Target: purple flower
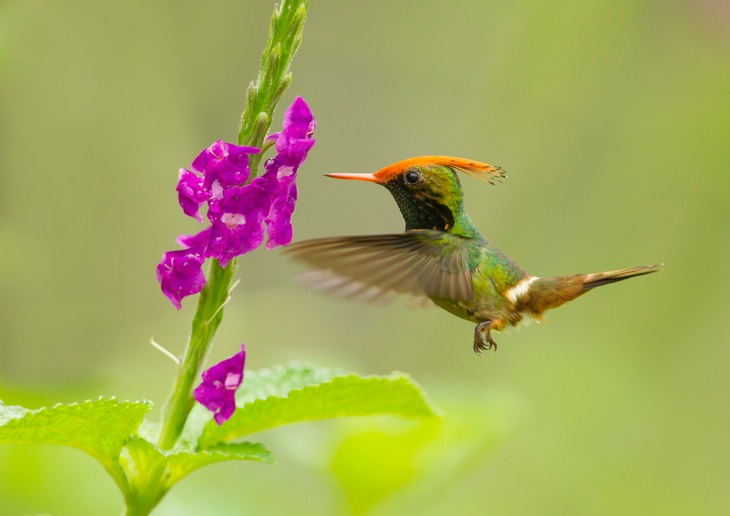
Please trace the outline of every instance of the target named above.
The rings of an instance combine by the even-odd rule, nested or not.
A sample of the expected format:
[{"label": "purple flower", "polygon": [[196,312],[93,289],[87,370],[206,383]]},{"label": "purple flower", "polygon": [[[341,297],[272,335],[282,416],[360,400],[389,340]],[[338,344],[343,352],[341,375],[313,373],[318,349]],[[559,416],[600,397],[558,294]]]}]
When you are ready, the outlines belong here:
[{"label": "purple flower", "polygon": [[213,214],[209,213],[212,225],[208,247],[208,255],[217,259],[224,268],[232,258],[245,254],[260,246],[264,238],[264,232],[263,223],[268,214],[276,192],[266,186],[264,178],[256,177],[249,184],[241,187],[232,187],[225,190],[219,204],[219,210]]},{"label": "purple flower", "polygon": [[289,164],[293,167],[298,167],[304,160],[315,141],[312,137],[316,129],[316,122],[309,107],[301,97],[297,97],[285,113],[282,132],[270,135],[267,139],[276,139],[276,149],[279,155],[277,157],[283,162]]},{"label": "purple flower", "polygon": [[316,128],[316,122],[311,111],[305,101],[298,96],[285,113],[282,132],[270,135],[268,139],[276,139],[277,156],[267,161],[265,165],[266,173],[261,177],[266,179],[276,193],[267,217],[265,221],[269,238],[267,242],[267,249],[289,244],[292,238],[291,220],[298,194],[295,182],[298,170],[306,158],[315,141],[312,137]]},{"label": "purple flower", "polygon": [[211,367],[202,373],[202,383],[194,391],[195,399],[214,414],[214,418],[217,424],[221,425],[230,418],[235,410],[235,393],[243,380],[243,373],[246,357],[245,344],[241,344],[241,351]]},{"label": "purple flower", "polygon": [[205,259],[202,255],[200,247],[175,251],[171,251],[164,253],[162,260],[157,267],[157,278],[160,283],[163,292],[178,310],[181,308],[181,301],[184,297],[199,293],[205,283],[205,278],[201,268]]},{"label": "purple flower", "polygon": [[290,244],[293,233],[291,219],[295,206],[296,199],[298,194],[296,184],[292,181],[290,185],[282,185],[280,194],[273,203],[268,217],[266,221],[267,225],[267,233],[269,237],[266,245],[267,249],[272,249],[277,246]]},{"label": "purple flower", "polygon": [[223,189],[231,186],[242,186],[248,179],[250,174],[249,165],[249,154],[257,154],[261,150],[255,147],[240,146],[218,140],[198,155],[191,165],[193,169],[203,174],[206,188],[211,189],[216,180]]},{"label": "purple flower", "polygon": [[250,173],[249,165],[250,155],[258,153],[260,149],[217,141],[198,155],[189,169],[180,169],[177,191],[179,203],[185,214],[203,223],[200,207],[204,204],[208,205],[207,218],[212,225],[195,235],[183,235],[176,240],[185,250],[166,253],[158,267],[158,276],[163,292],[179,310],[181,298],[199,292],[205,282],[202,271],[202,264],[205,258],[216,258],[224,268],[233,259],[259,247],[268,233],[267,249],[290,243],[292,236],[291,220],[297,197],[296,178],[298,170],[315,142],[312,137],[317,125],[307,103],[298,96],[285,113],[282,131],[269,136],[267,140],[275,140],[276,156],[266,161],[264,174],[249,181]]},{"label": "purple flower", "polygon": [[181,167],[177,189],[179,202],[185,214],[194,218],[202,223],[203,219],[199,212],[200,206],[206,202],[210,196],[208,192],[204,187],[202,178],[194,173]]}]

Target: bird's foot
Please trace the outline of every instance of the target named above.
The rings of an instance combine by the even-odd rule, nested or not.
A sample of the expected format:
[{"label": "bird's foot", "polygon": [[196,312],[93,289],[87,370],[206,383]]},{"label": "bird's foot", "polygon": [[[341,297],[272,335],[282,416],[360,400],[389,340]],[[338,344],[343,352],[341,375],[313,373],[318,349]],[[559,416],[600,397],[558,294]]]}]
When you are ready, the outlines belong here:
[{"label": "bird's foot", "polygon": [[478,324],[475,329],[473,349],[477,355],[481,355],[481,352],[487,350],[492,349],[497,350],[497,344],[491,336],[492,321],[487,320]]}]

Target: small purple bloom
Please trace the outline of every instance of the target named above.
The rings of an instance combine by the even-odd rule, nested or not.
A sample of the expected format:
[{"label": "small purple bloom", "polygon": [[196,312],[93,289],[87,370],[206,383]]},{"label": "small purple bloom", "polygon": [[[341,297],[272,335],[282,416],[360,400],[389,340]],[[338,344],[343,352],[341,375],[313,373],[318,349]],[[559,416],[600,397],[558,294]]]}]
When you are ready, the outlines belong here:
[{"label": "small purple bloom", "polygon": [[292,238],[292,228],[291,219],[293,214],[298,193],[294,179],[296,175],[293,174],[286,178],[277,179],[278,183],[278,194],[273,202],[268,216],[266,220],[268,239],[266,246],[269,250],[281,245],[286,245],[290,243]]},{"label": "small purple bloom", "polygon": [[177,189],[179,202],[185,214],[196,219],[202,223],[203,219],[199,212],[199,207],[209,199],[210,195],[203,185],[203,179],[194,173],[181,167]]},{"label": "small purple bloom", "polygon": [[209,213],[212,224],[207,254],[219,260],[221,266],[225,267],[232,258],[245,254],[260,246],[264,238],[264,232],[263,223],[270,210],[273,199],[273,192],[265,187],[265,180],[261,177],[256,177],[249,184],[242,187],[232,187],[225,190],[219,205],[219,211],[213,214]]},{"label": "small purple bloom", "polygon": [[249,155],[258,153],[260,149],[254,147],[240,146],[218,140],[198,155],[191,165],[193,169],[203,174],[206,188],[211,189],[216,180],[223,189],[232,186],[243,186],[250,176],[249,163]]},{"label": "small purple bloom", "polygon": [[278,153],[277,157],[280,161],[297,167],[301,165],[315,141],[312,137],[316,129],[316,122],[309,107],[301,97],[297,97],[284,114],[283,131],[270,135],[267,139],[276,139],[276,149]]},{"label": "small purple bloom", "polygon": [[243,380],[246,355],[245,344],[241,346],[241,351],[213,366],[202,373],[202,382],[194,391],[195,399],[214,414],[214,418],[217,424],[221,425],[230,418],[236,409],[235,400],[235,393]]},{"label": "small purple bloom", "polygon": [[301,97],[297,97],[285,113],[282,132],[270,135],[268,139],[276,138],[277,156],[267,161],[265,165],[267,171],[262,177],[268,180],[272,190],[277,190],[266,221],[268,236],[267,249],[289,244],[292,237],[291,219],[298,194],[295,181],[298,169],[306,158],[315,141],[312,137],[316,128],[316,122],[310,109],[306,103]]},{"label": "small purple bloom", "polygon": [[157,267],[157,278],[160,283],[163,294],[167,297],[179,311],[182,298],[199,293],[205,283],[205,278],[201,268],[205,259],[199,249],[183,249],[183,250],[164,252],[162,260]]},{"label": "small purple bloom", "polygon": [[202,270],[203,259],[210,257],[217,259],[224,268],[233,259],[259,247],[268,233],[267,249],[290,243],[292,236],[291,220],[297,197],[296,178],[298,170],[315,142],[312,136],[317,126],[309,106],[298,96],[284,114],[283,131],[268,136],[267,140],[275,140],[276,156],[266,161],[264,174],[249,181],[250,173],[249,165],[250,155],[260,152],[258,148],[235,145],[218,140],[196,157],[189,170],[181,168],[177,188],[179,202],[185,214],[203,222],[200,206],[208,204],[207,218],[212,225],[195,235],[182,235],[176,241],[185,249],[166,253],[158,267],[158,277],[164,294],[180,309],[180,300],[201,290],[205,282]]}]

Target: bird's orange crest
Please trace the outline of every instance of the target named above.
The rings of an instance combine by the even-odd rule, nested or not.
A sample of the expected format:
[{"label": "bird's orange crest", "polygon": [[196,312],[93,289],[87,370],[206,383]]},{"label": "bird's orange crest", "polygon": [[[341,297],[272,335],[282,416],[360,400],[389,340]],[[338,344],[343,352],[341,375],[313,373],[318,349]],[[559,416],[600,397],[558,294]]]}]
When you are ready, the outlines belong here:
[{"label": "bird's orange crest", "polygon": [[421,156],[400,161],[390,165],[374,173],[373,176],[380,182],[386,182],[398,175],[404,172],[409,168],[413,167],[434,165],[439,166],[445,166],[459,170],[478,179],[492,184],[496,181],[506,177],[505,172],[499,167],[494,166],[478,161],[455,157],[443,156]]}]

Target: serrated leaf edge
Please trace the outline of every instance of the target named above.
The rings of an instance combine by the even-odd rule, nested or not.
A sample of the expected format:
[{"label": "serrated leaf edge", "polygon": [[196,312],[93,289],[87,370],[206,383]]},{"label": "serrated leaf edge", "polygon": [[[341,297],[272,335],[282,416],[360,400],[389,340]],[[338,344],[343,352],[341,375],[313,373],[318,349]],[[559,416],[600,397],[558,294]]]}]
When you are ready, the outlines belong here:
[{"label": "serrated leaf edge", "polygon": [[[352,379],[367,381],[375,379],[380,380],[388,380],[393,383],[401,381],[405,382],[417,391],[423,402],[423,406],[431,413],[422,415],[416,414],[402,417],[409,419],[421,417],[442,417],[443,413],[438,409],[420,384],[413,379],[409,374],[399,371],[394,371],[387,375],[362,375],[351,372],[333,377],[320,383],[307,385],[299,388],[293,389],[284,396],[274,395],[270,395],[264,398],[259,398],[248,402],[237,408],[237,410],[243,410],[261,404],[265,404],[272,400],[284,400],[309,390],[318,389],[328,385]],[[207,444],[204,439],[205,435],[205,429],[198,440],[198,449],[203,450],[207,450],[222,444],[227,444],[226,441],[215,441]],[[242,434],[235,437],[236,438],[249,434]],[[314,421],[318,419],[312,419],[309,421]],[[276,366],[275,369],[281,366]]]}]

